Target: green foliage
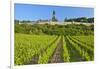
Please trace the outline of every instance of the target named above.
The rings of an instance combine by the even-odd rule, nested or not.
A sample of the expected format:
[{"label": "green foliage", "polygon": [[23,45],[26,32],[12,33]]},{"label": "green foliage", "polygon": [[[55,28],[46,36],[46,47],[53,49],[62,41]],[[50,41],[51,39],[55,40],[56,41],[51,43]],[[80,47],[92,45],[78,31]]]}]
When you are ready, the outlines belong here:
[{"label": "green foliage", "polygon": [[17,23],[18,25],[19,21],[20,20],[14,20],[15,24]]},{"label": "green foliage", "polygon": [[[29,24],[19,24],[18,21],[15,21],[15,30],[14,28],[15,32],[15,45],[14,49],[15,47],[14,53],[15,51],[14,56],[15,54],[14,59],[15,65],[23,65],[29,63],[32,59],[34,57],[37,55],[38,58],[37,63],[40,64],[48,63],[50,59],[54,53],[54,52],[61,37],[62,35],[63,37],[63,44],[61,45],[63,45],[62,49],[63,47],[63,52],[61,57],[63,57],[64,62],[80,61],[84,61],[82,60],[83,58],[86,61],[92,61],[94,58],[94,36],[93,38],[94,32],[94,25],[87,26],[82,24],[74,24],[62,25],[58,25],[42,24],[44,25],[36,24],[31,25]],[[80,58],[82,58],[77,60],[76,59],[78,58]],[[77,56],[77,58],[76,57],[74,56]],[[74,54],[73,52],[74,50]]]},{"label": "green foliage", "polygon": [[48,46],[54,41],[57,36],[53,36],[45,35],[44,36],[42,35],[36,36],[38,35],[34,35],[20,34],[15,34],[15,48],[14,46],[15,50],[14,54],[15,56],[14,57],[15,61],[14,59],[15,65],[23,65],[29,62],[31,61],[29,60],[33,59],[31,58],[35,56],[33,55],[41,55],[42,52],[42,54],[45,53],[45,49],[48,48],[49,50],[49,47]]},{"label": "green foliage", "polygon": [[78,25],[74,24],[66,25],[53,25],[45,24],[41,25],[37,24],[32,25],[26,24],[15,24],[15,33],[31,34],[35,34],[39,35],[43,34],[50,35],[71,35],[71,36],[75,35],[73,36],[78,35],[76,36],[83,35],[94,35],[94,25],[89,26],[81,25],[83,24]]},{"label": "green foliage", "polygon": [[63,58],[64,62],[70,62],[70,55],[67,47],[68,47],[66,44],[64,37],[63,38]]},{"label": "green foliage", "polygon": [[88,22],[90,23],[94,23],[94,18],[88,18]]},{"label": "green foliage", "polygon": [[[84,49],[79,46],[78,43],[73,42],[72,39],[71,40],[68,36],[67,38],[69,41],[73,46],[73,48],[74,46],[76,50],[80,53],[81,57],[82,57],[88,61],[93,60],[90,58],[91,54],[87,53],[86,49],[85,51],[86,48]],[[94,56],[93,54],[92,56]]]},{"label": "green foliage", "polygon": [[55,48],[58,46],[56,45],[61,37],[60,37],[55,41],[57,42],[55,42],[49,47],[47,49],[43,54],[42,57],[40,54],[39,57],[38,64],[42,64],[50,62],[49,61],[50,57],[52,57],[53,52],[54,54]]},{"label": "green foliage", "polygon": [[[31,35],[27,34],[20,34],[16,33],[15,36],[15,45],[14,49],[15,47],[14,53],[15,51],[14,56],[15,54],[14,59],[15,65],[23,65],[29,63],[34,56],[35,58],[35,55],[37,55],[39,59],[37,61],[38,65],[39,64],[49,63],[50,58],[52,58],[52,54],[53,55],[58,43],[62,37],[60,35],[59,37],[54,35],[50,36],[52,35],[37,35],[29,34]],[[64,37],[63,35],[63,48],[62,46],[63,50],[62,55],[64,62],[71,62],[72,60],[79,61],[81,60],[74,60],[77,58],[73,58],[73,56],[75,57],[79,52],[79,56],[77,57],[78,59],[80,55],[81,58],[83,58],[87,61],[92,61],[94,58],[94,53],[93,55],[94,50],[93,52],[94,47],[92,47],[94,43],[93,38],[94,40],[93,36],[66,36]],[[84,39],[86,39],[88,40],[84,42]],[[91,43],[92,45],[92,46],[90,45]],[[71,49],[68,48],[70,47]],[[74,52],[75,54],[72,53]],[[79,40],[80,38],[80,42]],[[82,59],[81,61],[83,61]]]},{"label": "green foliage", "polygon": [[82,17],[78,18],[74,18],[70,19],[65,18],[64,21],[65,22],[73,22],[71,21],[77,22],[81,22],[90,23],[94,23],[94,18],[91,18]]}]

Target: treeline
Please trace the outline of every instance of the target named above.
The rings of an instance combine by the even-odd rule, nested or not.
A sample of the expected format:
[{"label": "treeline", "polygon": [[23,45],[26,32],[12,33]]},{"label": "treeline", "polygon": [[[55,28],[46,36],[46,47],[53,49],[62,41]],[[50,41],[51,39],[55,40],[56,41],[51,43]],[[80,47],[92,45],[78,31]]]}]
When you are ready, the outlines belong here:
[{"label": "treeline", "polygon": [[53,25],[45,24],[41,25],[37,24],[32,25],[24,24],[15,24],[15,33],[31,34],[42,35],[42,34],[51,35],[94,35],[94,25],[88,26],[82,24],[78,25],[74,24],[64,25]]},{"label": "treeline", "polygon": [[[83,23],[81,22],[90,23],[94,23],[94,18],[91,18],[81,17],[79,18],[73,18],[69,19],[65,18],[64,21],[65,22],[80,22]],[[15,23],[20,23],[18,22],[23,23],[30,23],[35,22],[33,23],[45,22],[49,22],[51,20],[44,20],[40,19],[36,21],[24,20],[23,21],[15,20]],[[51,19],[55,22],[58,22],[58,20],[54,17]]]},{"label": "treeline", "polygon": [[67,19],[67,16],[64,20],[64,22],[81,22],[90,23],[94,23],[94,18],[88,18],[84,17],[76,18]]},{"label": "treeline", "polygon": [[15,23],[31,23],[36,21],[25,20],[19,21],[21,20],[14,20]]}]

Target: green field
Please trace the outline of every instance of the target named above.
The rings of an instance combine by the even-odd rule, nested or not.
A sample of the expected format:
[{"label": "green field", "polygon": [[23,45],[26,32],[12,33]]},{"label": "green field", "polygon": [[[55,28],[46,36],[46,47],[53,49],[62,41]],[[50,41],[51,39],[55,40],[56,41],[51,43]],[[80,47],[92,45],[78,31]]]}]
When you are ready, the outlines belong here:
[{"label": "green field", "polygon": [[15,66],[16,65],[20,65],[37,64],[42,64],[53,63],[70,62],[74,62],[89,61],[93,61],[94,59],[94,36],[92,35],[80,35],[76,36],[66,35],[46,35],[42,34],[44,35],[29,34],[15,33],[15,43],[14,52],[15,50],[14,56],[15,54],[14,59]]}]

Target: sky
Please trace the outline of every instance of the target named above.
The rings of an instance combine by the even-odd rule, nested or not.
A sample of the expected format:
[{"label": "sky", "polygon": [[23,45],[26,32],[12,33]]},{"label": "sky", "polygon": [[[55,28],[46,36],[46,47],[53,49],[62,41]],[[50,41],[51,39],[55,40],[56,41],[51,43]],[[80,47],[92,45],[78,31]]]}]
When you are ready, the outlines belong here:
[{"label": "sky", "polygon": [[14,6],[14,18],[18,20],[26,20],[35,21],[41,19],[46,20],[47,19],[51,19],[52,17],[52,13],[54,9],[56,13],[56,17],[59,21],[63,21],[65,18],[66,17],[68,18],[66,19],[75,18],[82,17],[86,17],[91,18],[89,17],[94,17],[94,8],[90,8],[78,7],[64,6],[55,6],[45,5],[41,5],[27,4],[20,4],[16,3]]}]

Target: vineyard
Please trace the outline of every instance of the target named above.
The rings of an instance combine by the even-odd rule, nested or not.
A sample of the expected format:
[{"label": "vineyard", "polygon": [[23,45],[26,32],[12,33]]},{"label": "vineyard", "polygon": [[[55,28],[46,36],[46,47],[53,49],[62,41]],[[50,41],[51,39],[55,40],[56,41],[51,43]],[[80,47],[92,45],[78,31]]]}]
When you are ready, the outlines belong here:
[{"label": "vineyard", "polygon": [[65,35],[38,35],[17,33],[15,33],[15,47],[14,52],[15,50],[14,56],[15,54],[14,59],[15,59],[14,61],[15,65],[23,65],[36,64],[40,64],[55,63],[70,62],[74,62],[89,61],[93,61],[94,59],[94,36],[92,35],[77,36]]},{"label": "vineyard", "polygon": [[[25,4],[23,5],[19,4],[15,4],[14,11],[15,9],[14,24],[14,65],[29,65],[42,64],[61,63],[66,63],[79,62],[83,62],[94,61],[94,47],[95,49],[94,42],[94,8],[77,7],[65,6],[67,7],[62,6],[58,6],[40,5],[33,5]],[[76,13],[73,13],[74,12]]]}]

